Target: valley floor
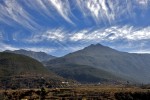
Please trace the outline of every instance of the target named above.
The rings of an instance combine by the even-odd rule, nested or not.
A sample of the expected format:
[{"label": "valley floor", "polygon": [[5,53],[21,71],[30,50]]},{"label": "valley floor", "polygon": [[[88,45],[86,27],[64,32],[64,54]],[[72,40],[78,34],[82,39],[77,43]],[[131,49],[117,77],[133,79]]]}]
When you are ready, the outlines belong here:
[{"label": "valley floor", "polygon": [[101,85],[97,86],[89,85],[85,85],[81,86],[73,88],[54,88],[48,89],[49,88],[34,89],[26,89],[8,90],[0,90],[0,100],[150,100],[150,89],[146,88],[137,87],[133,86],[121,86]]}]

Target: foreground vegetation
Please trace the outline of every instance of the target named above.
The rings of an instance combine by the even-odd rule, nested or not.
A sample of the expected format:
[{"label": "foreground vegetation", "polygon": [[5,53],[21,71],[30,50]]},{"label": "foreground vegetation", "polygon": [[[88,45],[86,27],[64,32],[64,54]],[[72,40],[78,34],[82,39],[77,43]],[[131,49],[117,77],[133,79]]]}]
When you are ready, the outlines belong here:
[{"label": "foreground vegetation", "polygon": [[50,88],[30,89],[26,89],[8,90],[1,90],[0,93],[0,100],[150,100],[150,91],[148,88],[144,88],[132,86],[120,86],[100,85],[96,85],[98,86],[92,85],[83,85],[85,86],[79,85],[81,86],[66,88]]}]

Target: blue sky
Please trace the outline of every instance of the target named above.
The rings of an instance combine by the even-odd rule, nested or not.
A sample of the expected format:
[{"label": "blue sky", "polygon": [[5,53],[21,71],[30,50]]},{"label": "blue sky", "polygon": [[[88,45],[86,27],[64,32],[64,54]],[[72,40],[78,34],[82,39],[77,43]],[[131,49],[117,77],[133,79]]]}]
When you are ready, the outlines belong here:
[{"label": "blue sky", "polygon": [[12,50],[23,49],[35,51],[42,51],[57,56],[61,56],[74,51],[79,50],[91,44],[96,43],[100,43],[104,45],[109,46],[118,50],[129,52],[146,53],[150,53],[150,0],[0,0],[0,51],[8,50]]}]

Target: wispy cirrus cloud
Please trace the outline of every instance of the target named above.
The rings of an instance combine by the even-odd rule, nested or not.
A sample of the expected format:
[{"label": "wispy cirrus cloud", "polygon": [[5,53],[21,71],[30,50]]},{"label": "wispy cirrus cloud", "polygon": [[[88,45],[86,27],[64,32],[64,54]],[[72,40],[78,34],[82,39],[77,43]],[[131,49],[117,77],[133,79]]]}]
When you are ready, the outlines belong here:
[{"label": "wispy cirrus cloud", "polygon": [[146,40],[150,39],[150,27],[140,27],[138,28],[133,26],[127,25],[124,26],[114,26],[103,28],[91,29],[93,28],[79,30],[73,31],[66,31],[65,29],[61,28],[53,29],[49,29],[45,31],[38,33],[33,34],[33,36],[31,36],[31,39],[26,39],[25,41],[32,43],[38,43],[46,41],[49,42],[56,42],[60,44],[64,45],[68,42],[74,43],[79,42],[84,43],[89,42],[106,41],[110,41],[108,42],[120,40],[135,41]]},{"label": "wispy cirrus cloud", "polygon": [[[31,0],[33,1],[29,0],[24,0],[26,1],[23,1],[29,8],[34,10],[36,11],[45,17],[46,17],[52,20],[59,20],[55,18],[55,15],[58,15],[57,14],[57,13],[65,20],[73,25],[74,24],[70,18],[71,15],[73,15],[71,11],[70,5],[68,0],[62,0],[64,1],[60,0],[33,0],[35,1]],[[54,15],[54,11],[55,13]]]},{"label": "wispy cirrus cloud", "polygon": [[132,26],[128,26],[129,25],[125,26],[114,26],[107,28],[103,29],[99,29],[91,31],[92,30],[88,31],[89,30],[80,31],[70,37],[70,40],[74,41],[78,41],[82,40],[83,42],[83,40],[90,41],[95,41],[93,40],[98,41],[96,40],[102,41],[104,40],[109,41],[121,39],[124,39],[132,41],[136,41],[146,39],[150,39],[150,27],[141,28],[137,28]]},{"label": "wispy cirrus cloud", "polygon": [[70,5],[68,0],[62,0],[64,1],[60,0],[49,0],[54,7],[61,16],[67,21],[72,24],[74,24],[69,17],[71,14],[72,16]]},{"label": "wispy cirrus cloud", "polygon": [[[63,24],[58,22],[60,21],[60,16],[70,25],[76,25],[76,20],[71,19],[74,18],[78,19],[85,24],[86,24],[90,23],[82,20],[87,17],[92,17],[92,20],[95,20],[96,25],[102,24],[102,23],[106,25],[111,24],[117,23],[119,21],[130,18],[130,19],[134,20],[136,16],[135,12],[136,13],[135,9],[138,8],[148,7],[149,3],[149,0],[132,0],[134,1],[128,0],[121,1],[119,0],[77,0],[73,2],[72,0],[23,0],[24,1],[16,0],[2,0],[3,2],[4,3],[0,3],[0,22],[13,26],[16,25],[13,23],[17,23],[23,27],[34,30],[39,30],[40,28],[45,29],[38,20],[42,18],[37,16],[41,15],[43,19],[47,20],[44,18],[50,19],[47,23],[53,23],[51,22],[59,23],[59,28]],[[82,16],[79,17],[78,14],[73,11],[82,12]],[[77,3],[72,7],[71,3]],[[35,13],[31,13],[30,11],[31,10]],[[52,27],[50,26],[46,26],[46,28],[48,27]]]},{"label": "wispy cirrus cloud", "polygon": [[[116,17],[121,16],[119,15],[123,14],[125,9],[122,9],[123,8],[125,7],[122,5],[121,6],[119,0],[112,0],[114,1],[108,0],[78,0],[77,3],[80,9],[84,15],[85,16],[92,16],[96,23],[104,22],[105,23],[109,22],[110,23],[116,19]],[[123,10],[121,12],[120,8],[121,9]]]},{"label": "wispy cirrus cloud", "polygon": [[39,25],[35,22],[33,20],[28,13],[29,12],[26,12],[20,4],[15,0],[7,0],[3,1],[4,3],[5,4],[0,4],[0,10],[1,8],[0,14],[1,18],[0,16],[0,21],[1,21],[9,25],[12,25],[13,27],[14,23],[15,22],[24,27],[30,29],[35,30],[35,27],[39,28],[38,27]]},{"label": "wispy cirrus cloud", "polygon": [[[48,18],[53,21],[56,20],[56,24],[57,23],[59,19],[55,18],[58,12],[59,17],[60,16],[62,16],[62,18],[73,25],[74,25],[74,22],[69,17],[73,15],[71,11],[70,5],[68,0],[61,1],[61,0],[27,0],[23,1],[15,0],[3,0],[3,3],[0,4],[0,22],[5,23],[5,24],[13,26],[16,23],[26,28],[34,30],[36,29],[37,30],[41,28],[39,27],[43,27],[36,21],[39,20],[34,14],[30,13],[28,9],[32,9],[34,11],[39,12],[35,14],[39,15],[38,14],[38,13],[42,15],[44,17]],[[26,7],[23,6],[26,5]],[[55,15],[54,13],[55,11]],[[50,21],[49,23],[51,23]]]},{"label": "wispy cirrus cloud", "polygon": [[148,0],[126,0],[122,1],[118,0],[112,0],[114,1],[110,0],[79,0],[77,1],[76,1],[78,5],[78,6],[82,12],[84,16],[84,17],[88,17],[90,16],[94,19],[97,24],[99,24],[103,23],[107,25],[108,23],[111,24],[115,23],[119,21],[122,21],[126,19],[130,19],[134,20],[136,16],[135,14],[137,13],[136,11],[137,7],[139,9],[144,7],[147,8],[149,4],[150,1]]},{"label": "wispy cirrus cloud", "polygon": [[47,3],[45,3],[45,0],[31,0],[33,1],[29,0],[23,0],[23,3],[29,8],[33,10],[38,12],[40,14],[44,16],[49,16],[50,18],[51,14],[48,8]]},{"label": "wispy cirrus cloud", "polygon": [[26,42],[33,43],[47,41],[55,41],[62,42],[66,40],[67,36],[67,34],[66,34],[64,29],[62,28],[58,28],[54,29],[49,29],[45,31],[38,33],[33,34],[30,39],[25,39]]}]

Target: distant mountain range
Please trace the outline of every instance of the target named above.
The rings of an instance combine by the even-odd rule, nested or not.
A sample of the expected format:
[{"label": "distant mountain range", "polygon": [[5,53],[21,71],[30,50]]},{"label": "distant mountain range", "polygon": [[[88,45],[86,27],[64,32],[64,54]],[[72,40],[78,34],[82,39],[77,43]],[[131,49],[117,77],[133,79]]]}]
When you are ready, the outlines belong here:
[{"label": "distant mountain range", "polygon": [[46,52],[39,52],[29,51],[22,49],[13,51],[7,50],[3,52],[8,52],[12,53],[25,55],[35,59],[41,62],[43,61],[47,61],[55,58],[57,57],[44,53]]},{"label": "distant mountain range", "polygon": [[68,78],[72,78],[81,82],[97,82],[103,80],[107,81],[108,80],[124,80],[133,82],[144,83],[150,83],[150,55],[148,54],[134,54],[123,52],[118,51],[100,44],[93,45],[93,44],[81,50],[74,52],[62,57],[51,60],[45,63],[46,66],[51,70],[64,77]]}]

